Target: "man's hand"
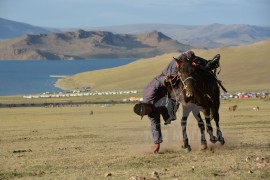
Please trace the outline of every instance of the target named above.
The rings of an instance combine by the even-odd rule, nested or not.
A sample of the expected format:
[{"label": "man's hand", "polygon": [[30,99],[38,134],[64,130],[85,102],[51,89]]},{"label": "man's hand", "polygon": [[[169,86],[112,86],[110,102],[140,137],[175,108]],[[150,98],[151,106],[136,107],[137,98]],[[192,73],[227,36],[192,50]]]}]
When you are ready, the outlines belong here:
[{"label": "man's hand", "polygon": [[171,76],[167,75],[165,79],[165,82],[171,82],[172,78]]},{"label": "man's hand", "polygon": [[179,78],[178,74],[176,75],[172,76],[174,75],[167,75],[165,78],[165,82],[166,82],[170,84],[172,82],[173,84],[176,79],[177,81],[178,76]]},{"label": "man's hand", "polygon": [[171,76],[167,75],[165,78],[164,83],[167,88],[170,87],[171,87],[171,80],[172,82]]}]

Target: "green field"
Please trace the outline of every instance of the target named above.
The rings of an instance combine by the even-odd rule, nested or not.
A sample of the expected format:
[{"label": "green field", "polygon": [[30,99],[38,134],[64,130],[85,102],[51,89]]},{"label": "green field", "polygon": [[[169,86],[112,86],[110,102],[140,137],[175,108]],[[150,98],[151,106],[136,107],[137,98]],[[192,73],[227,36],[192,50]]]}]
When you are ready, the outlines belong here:
[{"label": "green field", "polygon": [[[23,179],[123,179],[129,179],[133,176],[144,177],[149,180],[154,171],[158,172],[160,179],[268,179],[270,175],[270,120],[270,102],[260,99],[222,101],[220,110],[221,126],[226,143],[223,147],[209,142],[207,151],[199,151],[199,138],[200,134],[194,118],[190,116],[188,123],[188,133],[192,150],[189,154],[184,153],[179,142],[182,138],[180,123],[181,109],[178,113],[178,120],[167,126],[162,125],[164,140],[159,154],[152,154],[152,142],[150,134],[150,123],[146,116],[142,120],[132,112],[133,105],[86,105],[78,107],[70,107],[48,108],[40,107],[0,108],[0,179],[18,178]],[[234,112],[227,111],[230,105],[238,105],[238,109]],[[260,111],[252,111],[253,106],[260,106]],[[105,177],[105,173],[111,173],[111,177]],[[94,114],[90,115],[91,110]]]}]

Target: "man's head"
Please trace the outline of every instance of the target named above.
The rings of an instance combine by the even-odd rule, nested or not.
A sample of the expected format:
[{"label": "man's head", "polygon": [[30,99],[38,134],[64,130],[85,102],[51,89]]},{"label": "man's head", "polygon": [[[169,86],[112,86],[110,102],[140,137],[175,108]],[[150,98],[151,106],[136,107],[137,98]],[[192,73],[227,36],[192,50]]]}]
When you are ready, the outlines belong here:
[{"label": "man's head", "polygon": [[190,50],[188,51],[187,51],[183,53],[176,58],[174,58],[177,62],[194,60],[195,58],[196,57],[194,52]]},{"label": "man's head", "polygon": [[187,59],[186,55],[183,53],[184,54],[180,54],[178,57],[174,58],[173,56],[174,60],[175,60],[179,63],[183,61],[186,61]]},{"label": "man's head", "polygon": [[188,61],[189,60],[194,60],[195,56],[196,57],[194,52],[190,50],[182,54],[186,54],[185,55]]}]

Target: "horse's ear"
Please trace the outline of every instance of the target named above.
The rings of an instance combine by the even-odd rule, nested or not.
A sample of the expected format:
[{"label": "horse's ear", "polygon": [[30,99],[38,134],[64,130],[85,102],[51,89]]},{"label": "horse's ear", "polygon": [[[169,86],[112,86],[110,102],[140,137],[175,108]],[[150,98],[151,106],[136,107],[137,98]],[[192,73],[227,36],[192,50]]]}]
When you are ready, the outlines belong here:
[{"label": "horse's ear", "polygon": [[178,59],[174,57],[172,58],[178,63],[180,63],[184,61],[182,59]]},{"label": "horse's ear", "polygon": [[220,58],[220,54],[215,55],[212,60],[212,61],[217,60],[221,59]]}]

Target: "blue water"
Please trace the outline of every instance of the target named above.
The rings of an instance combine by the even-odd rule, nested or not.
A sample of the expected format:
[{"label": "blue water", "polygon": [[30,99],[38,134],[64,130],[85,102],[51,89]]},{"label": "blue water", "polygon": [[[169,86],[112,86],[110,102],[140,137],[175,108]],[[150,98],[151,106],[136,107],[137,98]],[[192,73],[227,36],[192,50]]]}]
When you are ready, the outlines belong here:
[{"label": "blue water", "polygon": [[77,73],[94,70],[110,68],[119,66],[127,64],[136,60],[137,59],[93,59],[91,60],[84,60],[62,61],[6,61],[0,61],[0,96],[20,95],[29,94],[33,94],[47,92],[59,92],[62,90],[54,87],[55,82],[60,78],[50,77],[50,75],[73,75]]}]

